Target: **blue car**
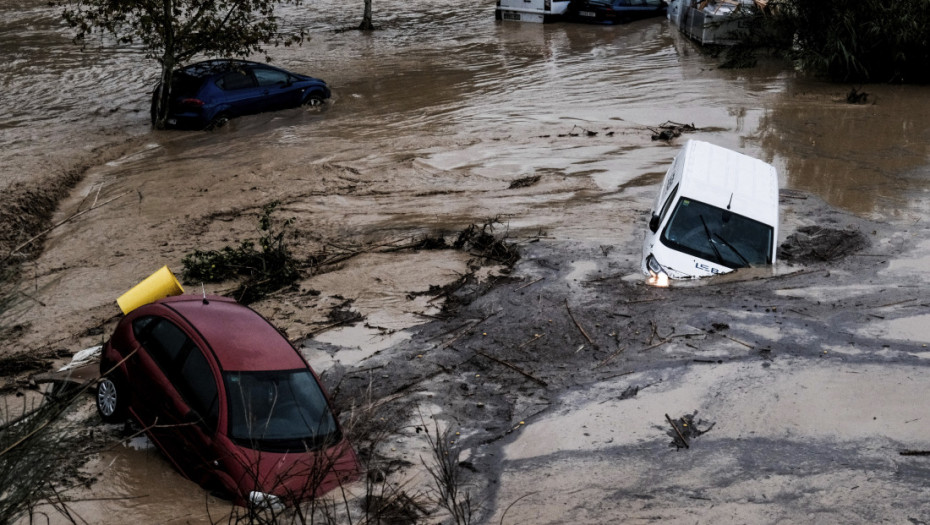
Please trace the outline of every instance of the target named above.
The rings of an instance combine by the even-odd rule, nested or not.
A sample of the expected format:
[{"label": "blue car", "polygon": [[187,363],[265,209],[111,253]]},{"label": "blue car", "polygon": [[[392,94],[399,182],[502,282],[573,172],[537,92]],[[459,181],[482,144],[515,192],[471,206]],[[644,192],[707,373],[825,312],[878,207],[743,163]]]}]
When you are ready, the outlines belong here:
[{"label": "blue car", "polygon": [[600,24],[617,24],[657,16],[665,16],[668,4],[663,0],[572,0],[569,5],[564,15],[566,20],[576,22]]},{"label": "blue car", "polygon": [[[173,75],[166,127],[190,129],[212,129],[224,125],[229,119],[244,115],[300,106],[320,106],[331,96],[331,92],[324,80],[291,72],[262,63],[240,60],[223,59],[200,62],[178,69]],[[154,90],[151,111],[154,124],[156,114],[156,103],[160,86]]]}]

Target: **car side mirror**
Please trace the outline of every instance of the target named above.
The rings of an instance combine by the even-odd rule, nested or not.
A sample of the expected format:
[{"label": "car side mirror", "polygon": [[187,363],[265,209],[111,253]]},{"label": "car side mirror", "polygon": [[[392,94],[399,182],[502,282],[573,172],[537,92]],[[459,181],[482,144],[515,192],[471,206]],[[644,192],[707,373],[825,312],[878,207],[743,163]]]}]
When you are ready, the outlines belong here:
[{"label": "car side mirror", "polygon": [[657,232],[659,225],[660,219],[658,215],[657,214],[653,214],[649,222],[649,227],[650,231],[654,233]]}]

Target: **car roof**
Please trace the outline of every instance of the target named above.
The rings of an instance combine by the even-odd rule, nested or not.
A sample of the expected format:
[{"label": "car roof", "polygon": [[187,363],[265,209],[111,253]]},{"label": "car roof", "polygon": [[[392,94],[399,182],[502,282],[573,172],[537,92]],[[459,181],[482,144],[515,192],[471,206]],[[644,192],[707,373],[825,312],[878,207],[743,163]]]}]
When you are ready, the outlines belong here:
[{"label": "car roof", "polygon": [[776,169],[771,165],[761,160],[703,141],[689,140],[685,146],[686,162],[683,168],[680,193],[684,196],[722,208],[729,206],[733,212],[776,227],[778,223],[778,182]]},{"label": "car roof", "polygon": [[179,295],[158,300],[155,304],[169,308],[185,319],[201,336],[211,348],[223,371],[256,371],[289,370],[308,367],[304,359],[281,333],[263,317],[255,311],[228,298],[217,296]]},{"label": "car roof", "polygon": [[237,59],[214,59],[190,64],[179,69],[179,71],[187,75],[198,78],[202,78],[238,67],[246,67],[262,66],[273,67],[256,62]]}]

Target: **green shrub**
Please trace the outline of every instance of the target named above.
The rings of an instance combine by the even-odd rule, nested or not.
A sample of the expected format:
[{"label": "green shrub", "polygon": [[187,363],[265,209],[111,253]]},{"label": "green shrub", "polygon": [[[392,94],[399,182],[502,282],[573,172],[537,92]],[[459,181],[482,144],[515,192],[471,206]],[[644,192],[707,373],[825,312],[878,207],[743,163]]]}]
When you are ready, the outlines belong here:
[{"label": "green shrub", "polygon": [[227,246],[219,250],[196,250],[183,258],[183,277],[186,282],[220,282],[235,279],[242,279],[238,287],[233,293],[235,298],[245,304],[253,302],[272,292],[294,283],[300,277],[299,262],[292,256],[285,243],[286,229],[293,224],[294,218],[287,219],[277,227],[271,216],[279,203],[273,202],[264,206],[259,219],[259,229],[258,249],[255,242],[250,240],[243,241],[236,247]]},{"label": "green shrub", "polygon": [[764,45],[784,53],[795,61],[803,70],[824,75],[835,81],[858,82],[930,83],[930,4],[930,0],[900,0],[893,2],[881,0],[771,0],[761,18],[762,30],[747,33],[742,40],[757,47]]}]

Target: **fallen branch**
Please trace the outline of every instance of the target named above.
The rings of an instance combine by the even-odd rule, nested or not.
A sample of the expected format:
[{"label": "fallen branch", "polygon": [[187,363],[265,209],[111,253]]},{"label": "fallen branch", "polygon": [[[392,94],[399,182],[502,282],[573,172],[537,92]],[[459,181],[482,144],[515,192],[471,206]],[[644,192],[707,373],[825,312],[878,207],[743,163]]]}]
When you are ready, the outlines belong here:
[{"label": "fallen branch", "polygon": [[519,373],[544,387],[548,386],[547,382],[538,378],[518,367],[508,362],[488,354],[480,350],[476,350],[475,353],[507,367]]},{"label": "fallen branch", "polygon": [[544,280],[544,277],[537,279],[528,283],[522,285],[516,288],[515,291],[517,291],[522,290],[522,289]]},{"label": "fallen branch", "polygon": [[565,305],[567,310],[570,317],[576,326],[582,334],[590,344],[596,346],[594,342],[575,318],[572,312],[569,307],[568,300],[566,298]]},{"label": "fallen branch", "polygon": [[671,425],[675,432],[681,440],[687,450],[690,448],[688,441],[686,440],[684,436],[675,424],[666,412],[665,417],[670,425]]},{"label": "fallen branch", "polygon": [[597,364],[593,369],[598,369],[604,366],[620,355],[625,349],[624,347],[620,347],[619,349],[612,354]]},{"label": "fallen branch", "polygon": [[450,346],[460,338],[474,328],[496,314],[500,313],[501,309],[488,315],[482,319],[472,324],[463,330],[451,340],[441,346],[441,348],[445,348]]},{"label": "fallen branch", "polygon": [[15,253],[29,245],[45,235],[65,224],[84,214],[102,207],[130,193],[130,190],[121,194],[111,198],[97,206],[93,206],[84,210],[75,213],[63,220],[46,229],[12,249],[8,255],[0,262],[5,262],[11,258]]}]

